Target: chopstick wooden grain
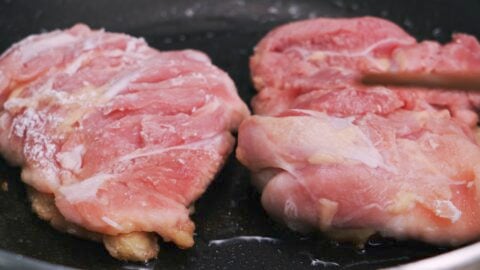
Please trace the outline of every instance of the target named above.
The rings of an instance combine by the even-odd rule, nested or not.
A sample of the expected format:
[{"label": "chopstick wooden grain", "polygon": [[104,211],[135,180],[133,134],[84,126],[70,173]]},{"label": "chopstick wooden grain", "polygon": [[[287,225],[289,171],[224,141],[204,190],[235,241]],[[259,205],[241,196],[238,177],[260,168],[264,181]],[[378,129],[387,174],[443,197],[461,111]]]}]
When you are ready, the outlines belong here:
[{"label": "chopstick wooden grain", "polygon": [[386,73],[365,73],[361,78],[361,83],[368,85],[381,85],[398,86],[421,87],[439,89],[459,90],[468,91],[480,91],[480,72],[471,72],[431,73],[425,73],[417,72],[419,73],[407,72],[388,72]]}]

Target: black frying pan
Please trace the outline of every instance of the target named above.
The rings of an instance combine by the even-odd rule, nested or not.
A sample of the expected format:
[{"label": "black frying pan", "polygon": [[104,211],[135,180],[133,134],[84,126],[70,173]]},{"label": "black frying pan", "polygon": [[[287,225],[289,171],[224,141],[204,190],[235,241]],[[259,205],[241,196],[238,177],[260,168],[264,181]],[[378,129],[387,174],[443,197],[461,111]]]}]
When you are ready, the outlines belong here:
[{"label": "black frying pan", "polygon": [[[263,210],[259,202],[259,196],[249,184],[249,174],[232,156],[224,169],[196,205],[196,213],[192,216],[197,226],[194,248],[187,250],[180,250],[170,244],[163,244],[158,259],[145,264],[134,264],[117,261],[109,256],[102,245],[57,232],[34,215],[26,198],[25,189],[19,178],[19,170],[8,166],[0,159],[0,183],[8,182],[8,191],[0,191],[0,268],[43,269],[62,269],[44,262],[72,267],[94,269],[319,269],[368,269],[397,265],[446,252],[450,248],[438,247],[412,241],[398,241],[375,237],[361,250],[351,245],[334,243],[320,235],[302,235],[292,232],[285,227],[272,221]],[[466,32],[480,37],[480,2],[461,0],[402,1],[372,0],[346,1],[340,0],[326,1],[314,0],[310,1],[222,0],[218,1],[142,0],[116,1],[101,0],[91,1],[74,0],[70,1],[52,0],[0,0],[0,52],[29,34],[69,27],[78,22],[84,22],[95,28],[105,28],[110,31],[124,32],[137,36],[143,36],[151,46],[162,50],[189,48],[199,49],[210,55],[214,63],[228,72],[235,81],[242,98],[248,103],[255,92],[249,80],[248,60],[253,47],[264,34],[275,26],[288,21],[317,16],[341,17],[367,15],[385,17],[395,22],[420,39],[436,39],[443,42],[448,40],[451,32]],[[212,244],[211,240],[224,239],[242,235],[271,237],[279,240],[274,242],[231,241],[222,245]],[[34,257],[36,261],[23,256]]]}]

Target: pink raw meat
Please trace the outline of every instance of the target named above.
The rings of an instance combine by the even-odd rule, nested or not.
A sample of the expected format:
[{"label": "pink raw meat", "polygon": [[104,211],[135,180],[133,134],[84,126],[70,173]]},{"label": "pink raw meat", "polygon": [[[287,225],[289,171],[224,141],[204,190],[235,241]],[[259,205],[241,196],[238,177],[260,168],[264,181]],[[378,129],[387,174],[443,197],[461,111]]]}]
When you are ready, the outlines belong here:
[{"label": "pink raw meat", "polygon": [[455,34],[452,42],[443,46],[431,41],[418,42],[394,24],[379,18],[366,17],[349,19],[317,19],[291,23],[271,31],[257,46],[250,63],[254,84],[259,92],[252,102],[254,110],[258,115],[247,118],[240,127],[237,158],[253,172],[255,185],[262,191],[262,204],[272,216],[284,222],[292,229],[302,231],[318,229],[329,233],[352,229],[380,233],[398,238],[415,238],[438,244],[459,244],[476,239],[480,236],[480,161],[480,149],[475,133],[478,117],[474,110],[480,105],[480,95],[466,93],[407,88],[367,87],[356,82],[363,71],[451,71],[480,70],[480,45],[475,38],[462,34]]},{"label": "pink raw meat", "polygon": [[14,45],[0,57],[0,101],[3,107],[0,117],[0,151],[11,163],[22,167],[22,179],[40,192],[54,194],[56,207],[67,220],[91,231],[111,235],[139,232],[156,232],[167,241],[172,241],[180,247],[193,246],[194,223],[189,219],[189,207],[205,190],[225,161],[235,142],[231,133],[250,112],[238,96],[234,85],[228,75],[213,65],[205,54],[192,50],[161,52],[149,47],[144,40],[125,35],[92,30],[80,24],[69,29],[31,36]]}]

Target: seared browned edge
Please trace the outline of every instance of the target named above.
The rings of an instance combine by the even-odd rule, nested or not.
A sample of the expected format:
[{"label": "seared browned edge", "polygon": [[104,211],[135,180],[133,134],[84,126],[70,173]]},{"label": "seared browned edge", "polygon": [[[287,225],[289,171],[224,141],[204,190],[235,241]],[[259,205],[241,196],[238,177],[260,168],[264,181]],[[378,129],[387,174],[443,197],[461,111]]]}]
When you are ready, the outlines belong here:
[{"label": "seared browned edge", "polygon": [[56,229],[76,236],[82,238],[99,242],[102,241],[108,252],[114,257],[121,260],[136,261],[147,261],[151,259],[156,258],[159,251],[159,246],[157,241],[158,237],[155,233],[147,232],[132,232],[127,234],[111,235],[107,235],[89,231],[77,225],[65,220],[55,205],[53,195],[40,192],[31,187],[27,187],[28,196],[32,204],[32,210],[42,219],[50,223]]}]

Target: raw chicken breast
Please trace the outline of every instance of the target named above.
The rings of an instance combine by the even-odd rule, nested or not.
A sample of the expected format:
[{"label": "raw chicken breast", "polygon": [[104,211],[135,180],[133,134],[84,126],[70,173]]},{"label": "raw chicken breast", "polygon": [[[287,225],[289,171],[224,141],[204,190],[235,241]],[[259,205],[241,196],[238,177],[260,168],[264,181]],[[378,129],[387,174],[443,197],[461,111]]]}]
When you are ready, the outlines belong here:
[{"label": "raw chicken breast", "polygon": [[273,217],[284,222],[292,229],[304,232],[317,229],[339,238],[365,238],[376,232],[398,238],[413,238],[437,244],[460,244],[480,237],[480,157],[480,149],[475,134],[478,117],[474,110],[480,105],[480,94],[407,88],[369,87],[357,83],[360,74],[366,71],[451,71],[480,70],[480,46],[476,38],[461,34],[454,35],[452,42],[443,46],[431,41],[417,42],[395,24],[381,19],[366,17],[349,19],[317,19],[291,23],[273,30],[259,43],[251,60],[251,68],[254,84],[259,92],[252,103],[256,116],[251,116],[240,125],[238,147],[236,151],[238,159],[252,171],[254,184],[262,193],[262,204]]},{"label": "raw chicken breast", "polygon": [[[3,110],[0,114],[0,151],[9,162],[22,167],[22,179],[37,191],[48,195],[61,215],[39,215],[71,233],[85,235],[82,230],[103,235],[108,247],[123,242],[112,240],[111,236],[119,236],[142,232],[153,232],[183,248],[193,246],[194,223],[189,219],[189,207],[207,188],[233,148],[234,139],[231,133],[250,112],[237,95],[236,88],[228,75],[213,65],[205,54],[192,50],[161,52],[149,47],[144,40],[125,35],[92,30],[80,24],[69,29],[31,36],[14,45],[0,57],[0,100]],[[141,252],[132,256],[121,254],[122,247],[108,248],[114,256],[124,259],[143,260],[156,256],[156,252]],[[33,202],[45,202],[34,195]]]}]

